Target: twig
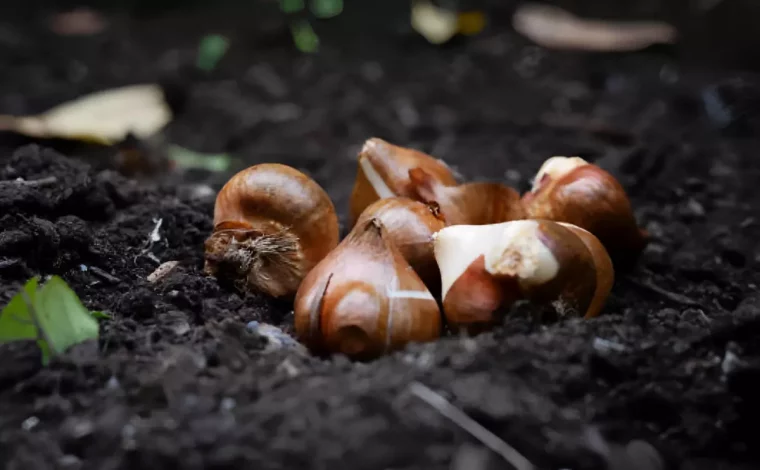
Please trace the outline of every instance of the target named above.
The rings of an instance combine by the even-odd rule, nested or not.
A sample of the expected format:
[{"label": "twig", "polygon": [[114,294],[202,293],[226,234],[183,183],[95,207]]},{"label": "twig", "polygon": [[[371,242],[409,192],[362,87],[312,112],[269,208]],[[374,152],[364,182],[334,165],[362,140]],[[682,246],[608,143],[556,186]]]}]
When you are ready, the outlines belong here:
[{"label": "twig", "polygon": [[8,259],[0,260],[0,269],[3,269],[9,267],[14,266],[20,263],[21,260],[18,258],[12,258]]},{"label": "twig", "polygon": [[161,240],[160,229],[164,220],[161,218],[158,219],[153,219],[155,225],[144,244],[143,248],[139,254],[133,260],[135,263],[140,256],[144,256],[150,259],[160,266],[161,262],[151,251],[152,248],[155,243]]},{"label": "twig", "polygon": [[123,280],[115,276],[114,276],[102,269],[95,266],[90,266],[89,269],[96,275],[104,279],[113,283],[119,283]]},{"label": "twig", "polygon": [[701,306],[702,304],[693,299],[684,295],[669,291],[654,284],[649,281],[641,281],[633,279],[629,279],[633,284],[645,289],[647,289],[681,305],[692,306]]},{"label": "twig", "polygon": [[492,450],[504,458],[515,470],[534,470],[535,466],[516,450],[504,441],[471,418],[466,414],[452,405],[449,401],[423,384],[415,381],[410,384],[410,391],[450,420],[459,426]]},{"label": "twig", "polygon": [[51,176],[43,178],[36,180],[25,180],[20,177],[14,180],[0,181],[0,185],[14,185],[32,187],[36,187],[43,186],[56,183],[58,180],[56,176]]}]

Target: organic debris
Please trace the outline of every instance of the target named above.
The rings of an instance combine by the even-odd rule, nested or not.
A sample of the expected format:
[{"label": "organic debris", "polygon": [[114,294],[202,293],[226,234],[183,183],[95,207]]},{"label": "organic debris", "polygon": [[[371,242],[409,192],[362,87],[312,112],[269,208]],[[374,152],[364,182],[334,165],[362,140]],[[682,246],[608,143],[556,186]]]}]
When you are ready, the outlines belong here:
[{"label": "organic debris", "polygon": [[148,84],[130,86],[97,92],[57,106],[39,115],[33,116],[20,116],[0,115],[0,131],[10,131],[37,138],[64,138],[107,145],[122,141],[130,134],[141,139],[149,137],[161,130],[172,118],[171,111],[164,98],[160,85]]},{"label": "organic debris", "polygon": [[35,339],[42,352],[43,364],[47,364],[52,357],[64,352],[70,347],[90,339],[98,339],[99,327],[96,318],[108,318],[103,312],[89,312],[83,305],[77,296],[60,277],[54,276],[42,286],[38,288],[39,278],[35,277],[28,281],[20,293],[15,295],[0,313],[0,343]]},{"label": "organic debris", "polygon": [[636,51],[660,43],[670,44],[676,41],[677,33],[674,27],[666,23],[657,21],[623,22],[587,19],[578,17],[563,9],[553,6],[534,3],[520,5],[513,17],[513,27],[519,32],[541,46],[559,49],[573,49],[595,51]]}]

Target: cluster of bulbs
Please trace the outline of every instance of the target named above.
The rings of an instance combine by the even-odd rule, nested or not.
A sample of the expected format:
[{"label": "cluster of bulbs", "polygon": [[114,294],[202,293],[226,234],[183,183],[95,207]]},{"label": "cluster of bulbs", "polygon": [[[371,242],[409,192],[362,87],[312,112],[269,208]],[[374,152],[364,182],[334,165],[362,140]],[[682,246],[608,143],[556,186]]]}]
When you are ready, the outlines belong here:
[{"label": "cluster of bulbs", "polygon": [[444,321],[452,331],[482,332],[501,321],[500,313],[519,299],[546,306],[561,316],[595,317],[602,310],[614,282],[614,269],[631,265],[647,243],[646,233],[638,228],[625,190],[610,173],[577,157],[551,157],[540,167],[531,190],[522,196],[511,187],[491,182],[459,183],[447,164],[425,153],[373,138],[366,141],[358,157],[358,170],[350,201],[351,232],[340,242],[337,213],[327,194],[311,177],[282,164],[258,164],[231,177],[216,198],[213,232],[205,244],[205,273],[234,280],[242,288],[294,300],[295,330],[298,339],[317,354],[341,353],[356,359],[371,359],[398,349],[411,342],[429,342],[441,336]]}]

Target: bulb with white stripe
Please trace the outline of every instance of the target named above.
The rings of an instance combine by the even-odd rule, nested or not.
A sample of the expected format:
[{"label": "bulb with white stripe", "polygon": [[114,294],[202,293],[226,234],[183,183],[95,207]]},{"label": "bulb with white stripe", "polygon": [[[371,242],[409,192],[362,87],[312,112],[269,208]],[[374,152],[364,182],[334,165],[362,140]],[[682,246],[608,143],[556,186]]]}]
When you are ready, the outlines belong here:
[{"label": "bulb with white stripe", "polygon": [[409,343],[432,341],[441,335],[441,314],[436,300],[391,240],[387,230],[377,217],[357,225],[340,244],[307,275],[297,293],[294,306],[295,330],[298,339],[316,353],[341,353],[355,359],[371,359],[401,348]]},{"label": "bulb with white stripe", "polygon": [[453,328],[476,332],[487,329],[500,321],[499,313],[518,300],[522,299],[552,307],[559,317],[573,315],[591,317],[600,312],[612,286],[613,273],[612,264],[605,249],[591,234],[576,227],[544,220],[520,220],[488,225],[462,225],[445,227],[434,236],[434,253],[441,272],[443,308],[448,324]]},{"label": "bulb with white stripe", "polygon": [[360,215],[368,206],[379,199],[388,198],[396,196],[415,198],[416,194],[413,183],[409,176],[409,171],[415,168],[422,168],[441,184],[447,186],[452,186],[458,184],[451,169],[442,161],[420,151],[395,145],[378,138],[370,138],[364,144],[358,157],[358,165],[356,178],[350,199],[350,222],[353,227]]}]

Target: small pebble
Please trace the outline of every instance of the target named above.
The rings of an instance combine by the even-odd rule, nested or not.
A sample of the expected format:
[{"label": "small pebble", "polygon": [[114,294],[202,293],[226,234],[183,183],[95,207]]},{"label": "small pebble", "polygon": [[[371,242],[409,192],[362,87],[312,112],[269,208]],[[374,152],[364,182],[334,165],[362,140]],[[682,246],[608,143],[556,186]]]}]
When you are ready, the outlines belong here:
[{"label": "small pebble", "polygon": [[300,343],[277,327],[272,325],[255,321],[251,321],[246,325],[246,329],[252,333],[257,334],[267,339],[267,345],[263,352],[267,353],[281,349],[292,349],[298,352],[306,354],[306,350]]},{"label": "small pebble", "polygon": [[594,349],[601,353],[618,352],[622,353],[628,349],[624,345],[617,342],[605,339],[599,337],[595,337],[593,343]]},{"label": "small pebble", "polygon": [[26,431],[30,431],[32,430],[39,424],[40,420],[35,416],[30,416],[30,417],[23,421],[21,425],[22,429]]}]

